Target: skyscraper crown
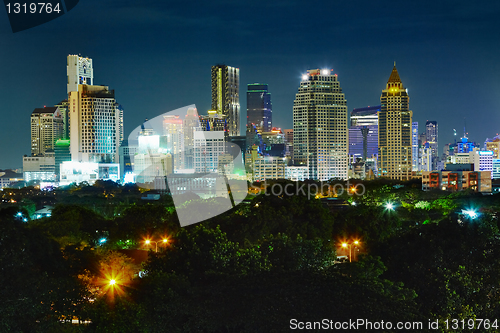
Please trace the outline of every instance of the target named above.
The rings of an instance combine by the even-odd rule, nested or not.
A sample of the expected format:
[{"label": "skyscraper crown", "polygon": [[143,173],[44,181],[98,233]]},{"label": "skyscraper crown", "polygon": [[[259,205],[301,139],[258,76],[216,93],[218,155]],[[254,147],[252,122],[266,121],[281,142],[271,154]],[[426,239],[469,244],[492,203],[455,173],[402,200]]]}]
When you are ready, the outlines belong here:
[{"label": "skyscraper crown", "polygon": [[388,83],[402,83],[396,67],[396,63],[394,61],[394,66],[392,70],[391,74],[389,78]]}]

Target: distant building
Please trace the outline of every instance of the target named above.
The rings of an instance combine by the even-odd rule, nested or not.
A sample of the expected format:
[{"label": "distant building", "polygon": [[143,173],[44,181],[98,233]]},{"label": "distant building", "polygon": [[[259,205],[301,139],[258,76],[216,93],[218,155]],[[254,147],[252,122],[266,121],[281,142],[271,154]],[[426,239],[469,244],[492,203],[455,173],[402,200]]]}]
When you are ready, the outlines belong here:
[{"label": "distant building", "polygon": [[285,135],[286,152],[286,156],[289,157],[293,162],[293,129],[285,129],[283,131]]},{"label": "distant building", "polygon": [[289,180],[296,181],[303,181],[309,179],[308,173],[309,169],[305,166],[286,166],[285,169],[285,178]]},{"label": "distant building", "polygon": [[419,149],[418,130],[418,122],[412,122],[412,171],[419,171]]},{"label": "distant building", "polygon": [[286,164],[284,158],[265,156],[267,157],[261,157],[255,160],[253,165],[254,175],[253,181],[261,181],[270,180],[285,179],[285,170]]},{"label": "distant building", "polygon": [[356,158],[360,158],[364,161],[370,157],[378,155],[378,112],[380,112],[381,106],[372,106],[374,107],[355,108],[351,113],[351,126],[349,129],[349,155],[353,157],[351,160],[356,160]]},{"label": "distant building", "polygon": [[436,171],[426,172],[422,172],[422,190],[428,190],[435,189],[451,191],[458,191],[467,189],[471,189],[474,191],[484,193],[492,193],[491,171]]},{"label": "distant building", "polygon": [[240,136],[240,113],[239,90],[239,68],[223,65],[217,65],[211,67],[211,76],[212,98],[211,109],[217,111],[217,114],[225,116],[228,124],[228,131],[230,136]]},{"label": "distant building", "polygon": [[137,151],[137,146],[129,146],[128,140],[124,140],[119,148],[120,172],[121,170],[120,178],[121,182],[125,182],[125,178],[127,174],[131,176],[134,172],[134,158]]},{"label": "distant building", "polygon": [[381,96],[381,110],[379,114],[379,161],[378,166],[382,177],[400,180],[410,180],[412,176],[412,112],[409,108],[409,97],[407,91],[403,85],[395,65],[394,66],[391,75]]},{"label": "distant building", "polygon": [[162,153],[166,154],[170,154],[172,156],[173,170],[180,172],[185,169],[184,146],[184,133],[183,120],[177,115],[164,115],[163,126],[163,134],[160,139],[159,146]]},{"label": "distant building", "polygon": [[55,182],[57,179],[55,169],[55,162],[54,151],[49,151],[51,152],[47,152],[45,156],[41,156],[23,157],[23,173],[24,181],[28,183],[29,182],[50,181]]},{"label": "distant building", "polygon": [[438,126],[437,121],[427,121],[426,124],[426,141],[428,144],[432,152],[432,170],[436,170],[439,155],[438,148]]},{"label": "distant building", "polygon": [[219,160],[219,156],[225,153],[225,133],[221,131],[194,131],[194,159],[195,173],[218,173]]},{"label": "distant building", "polygon": [[60,178],[60,165],[64,162],[71,161],[70,144],[70,140],[68,139],[61,139],[56,142],[54,150],[55,164],[55,173],[58,181]]},{"label": "distant building", "polygon": [[313,69],[303,75],[298,91],[295,97],[293,109],[293,148],[294,164],[309,167],[309,178],[316,180],[329,180],[333,178],[348,179],[348,152],[347,103],[336,74],[332,74],[330,69]]},{"label": "distant building", "polygon": [[79,162],[108,163],[118,162],[118,150],[120,143],[120,115],[117,109],[114,94],[114,90],[109,90],[107,86],[78,85],[78,91],[71,91],[69,94],[70,114],[70,127],[71,153],[72,161]]},{"label": "distant building", "polygon": [[259,132],[270,132],[272,129],[272,112],[271,95],[268,91],[268,85],[266,84],[254,83],[256,84],[248,84],[247,95],[247,125],[254,124]]},{"label": "distant building", "polygon": [[39,156],[44,155],[47,150],[54,151],[54,146],[57,140],[63,138],[64,128],[63,118],[58,107],[46,107],[42,108],[36,108],[31,115],[31,156]]},{"label": "distant building", "polygon": [[92,59],[88,58],[84,58],[77,55],[67,55],[67,93],[78,91],[78,85],[93,85],[93,64]]},{"label": "distant building", "polygon": [[492,179],[500,179],[500,159],[493,159],[492,162]]},{"label": "distant building", "polygon": [[228,137],[228,127],[227,120],[226,116],[217,113],[216,110],[209,110],[207,115],[199,115],[199,121],[201,130],[206,131],[220,131],[225,132],[225,136]]}]

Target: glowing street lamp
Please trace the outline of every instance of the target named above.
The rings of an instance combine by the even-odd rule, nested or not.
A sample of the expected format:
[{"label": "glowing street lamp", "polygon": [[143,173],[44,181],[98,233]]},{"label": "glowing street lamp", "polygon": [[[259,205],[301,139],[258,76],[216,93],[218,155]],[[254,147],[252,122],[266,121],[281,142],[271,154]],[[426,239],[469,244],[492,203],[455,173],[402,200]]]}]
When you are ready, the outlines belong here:
[{"label": "glowing street lamp", "polygon": [[395,207],[394,204],[393,204],[390,202],[389,202],[385,204],[386,209],[393,211]]},{"label": "glowing street lamp", "polygon": [[158,243],[162,243],[166,245],[168,243],[168,239],[166,238],[165,238],[160,241],[154,241],[147,239],[145,242],[146,245],[150,245],[151,243],[155,243],[156,247],[155,253],[156,252],[158,252]]},{"label": "glowing street lamp", "polygon": [[351,243],[342,243],[342,247],[347,248],[349,248],[349,262],[352,262],[352,246],[353,244],[356,248],[358,246],[360,242],[357,240],[356,240]]},{"label": "glowing street lamp", "polygon": [[116,284],[116,280],[115,279],[111,279],[109,282],[109,285],[112,286]]}]

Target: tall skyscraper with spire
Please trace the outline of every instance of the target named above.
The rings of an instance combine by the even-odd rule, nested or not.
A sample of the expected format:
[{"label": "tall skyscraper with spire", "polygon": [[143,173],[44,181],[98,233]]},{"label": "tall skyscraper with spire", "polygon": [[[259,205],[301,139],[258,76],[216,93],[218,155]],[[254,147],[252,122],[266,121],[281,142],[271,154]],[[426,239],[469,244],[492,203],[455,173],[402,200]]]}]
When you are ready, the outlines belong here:
[{"label": "tall skyscraper with spire", "polygon": [[316,70],[309,70],[304,74],[294,101],[293,112],[293,144],[294,164],[308,166],[309,178],[323,181],[334,178],[347,179],[348,175],[348,152],[347,103],[336,74],[332,74],[330,69]]},{"label": "tall skyscraper with spire", "polygon": [[226,116],[228,129],[229,136],[240,136],[240,113],[239,90],[239,68],[223,65],[217,65],[211,67],[211,79],[212,97],[211,110],[216,110],[218,114]]},{"label": "tall skyscraper with spire", "polygon": [[386,85],[386,89],[382,90],[381,101],[381,110],[379,113],[379,169],[382,177],[400,180],[407,180],[411,179],[412,169],[412,111],[409,110],[409,97],[407,91],[404,87],[397,70],[395,62],[393,69]]}]

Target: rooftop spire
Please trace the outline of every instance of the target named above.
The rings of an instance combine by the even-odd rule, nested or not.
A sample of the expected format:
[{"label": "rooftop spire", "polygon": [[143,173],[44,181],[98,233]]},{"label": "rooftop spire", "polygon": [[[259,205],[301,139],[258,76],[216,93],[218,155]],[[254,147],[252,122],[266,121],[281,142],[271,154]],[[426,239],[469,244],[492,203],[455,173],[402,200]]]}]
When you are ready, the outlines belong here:
[{"label": "rooftop spire", "polygon": [[389,78],[388,83],[401,83],[401,80],[398,73],[396,66],[396,62],[394,60],[394,66],[392,70],[391,74]]}]

